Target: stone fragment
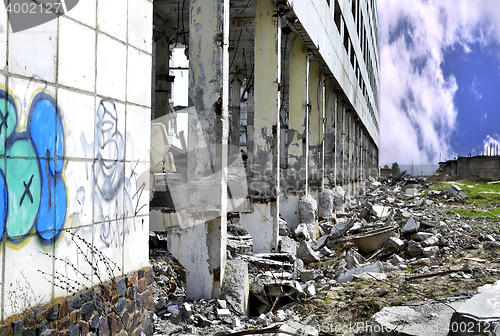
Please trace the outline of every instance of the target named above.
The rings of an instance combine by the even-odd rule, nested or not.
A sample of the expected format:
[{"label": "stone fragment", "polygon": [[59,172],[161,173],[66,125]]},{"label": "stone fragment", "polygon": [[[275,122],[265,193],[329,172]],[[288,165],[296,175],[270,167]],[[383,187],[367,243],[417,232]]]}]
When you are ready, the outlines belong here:
[{"label": "stone fragment", "polygon": [[313,269],[309,269],[305,270],[302,270],[300,273],[300,278],[302,282],[307,282],[313,280],[317,278],[319,274]]},{"label": "stone fragment", "polygon": [[323,191],[319,193],[318,198],[318,216],[322,218],[328,218],[332,217],[334,209],[334,205],[335,195],[333,191],[329,189],[324,189]]},{"label": "stone fragment", "polygon": [[401,234],[405,234],[414,232],[418,231],[419,227],[420,227],[419,223],[415,221],[413,217],[410,217],[407,221],[406,223],[401,230]]},{"label": "stone fragment", "polygon": [[304,223],[300,223],[302,224],[299,224],[295,231],[295,234],[298,241],[309,240],[311,239],[311,235],[310,235],[308,226]]},{"label": "stone fragment", "polygon": [[319,331],[313,326],[308,325],[304,325],[294,321],[289,321],[286,323],[281,325],[279,329],[279,333],[276,335],[281,335],[286,336],[284,335],[305,336],[317,336],[319,335]]},{"label": "stone fragment", "polygon": [[316,215],[318,210],[316,200],[309,195],[308,196],[302,197],[299,201],[299,214],[301,223],[314,223],[316,219]]},{"label": "stone fragment", "polygon": [[377,261],[377,262],[359,267],[353,268],[342,273],[337,277],[337,282],[340,283],[344,283],[349,282],[353,280],[353,275],[360,274],[365,272],[369,272],[382,273],[383,269],[383,267],[380,261]]},{"label": "stone fragment", "polygon": [[249,286],[248,271],[248,265],[245,261],[239,260],[228,260],[226,263],[224,278],[221,287],[221,298],[226,300],[228,302],[237,310],[241,311],[243,314],[248,315]]},{"label": "stone fragment", "polygon": [[392,265],[397,266],[405,263],[405,259],[404,259],[398,255],[394,254],[390,262],[391,262]]},{"label": "stone fragment", "polygon": [[439,244],[440,238],[438,235],[434,235],[431,237],[426,239],[422,242],[422,246],[426,247],[430,246],[434,246]]},{"label": "stone fragment", "polygon": [[426,257],[430,257],[435,256],[439,254],[439,247],[435,246],[431,246],[429,247],[425,247],[423,250],[423,255]]},{"label": "stone fragment", "polygon": [[310,282],[311,283],[306,284],[303,289],[307,296],[315,296],[316,294],[316,290],[314,284]]},{"label": "stone fragment", "polygon": [[282,218],[280,216],[278,220],[279,224],[279,235],[282,236],[287,236],[290,232],[287,222]]},{"label": "stone fragment", "polygon": [[423,253],[423,249],[420,243],[413,241],[409,241],[407,249],[407,251],[410,256],[415,257],[419,256]]},{"label": "stone fragment", "polygon": [[411,235],[411,239],[416,241],[421,242],[433,236],[433,234],[432,233],[424,232],[418,232],[416,233]]},{"label": "stone fragment", "polygon": [[341,186],[337,186],[333,189],[334,195],[335,211],[340,213],[344,212],[345,197],[345,193],[342,187]]},{"label": "stone fragment", "polygon": [[302,241],[297,251],[297,257],[302,260],[303,260],[305,264],[310,264],[308,263],[319,261],[320,259],[318,252],[314,251],[308,241]]},{"label": "stone fragment", "polygon": [[293,239],[287,236],[283,236],[280,241],[280,251],[281,253],[285,253],[289,255],[294,257],[296,256],[297,242]]}]

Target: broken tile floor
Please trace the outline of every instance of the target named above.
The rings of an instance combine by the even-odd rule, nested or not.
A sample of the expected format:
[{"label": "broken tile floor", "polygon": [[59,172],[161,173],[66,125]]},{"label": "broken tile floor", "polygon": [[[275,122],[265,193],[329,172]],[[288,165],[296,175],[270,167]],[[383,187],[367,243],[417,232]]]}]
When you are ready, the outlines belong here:
[{"label": "broken tile floor", "polygon": [[500,239],[498,219],[480,217],[450,216],[452,210],[470,208],[466,193],[456,184],[448,184],[438,190],[428,181],[414,178],[404,174],[381,181],[369,180],[365,196],[349,197],[338,191],[320,199],[320,208],[326,197],[337,211],[334,218],[320,219],[316,214],[323,212],[312,198],[303,198],[300,205],[301,224],[293,231],[284,220],[280,220],[280,253],[252,254],[252,238],[240,226],[228,224],[228,264],[242,260],[248,263],[249,287],[249,316],[245,316],[229,294],[225,299],[192,302],[186,300],[184,287],[185,274],[183,268],[168,252],[163,234],[150,233],[150,259],[155,271],[155,335],[383,335],[460,335],[475,334],[459,331],[473,324],[485,335],[497,335],[495,329],[500,313],[494,316],[473,316],[469,308],[483,305],[481,295],[489,298],[492,312],[500,309],[500,281],[494,286],[487,287],[500,279]]}]

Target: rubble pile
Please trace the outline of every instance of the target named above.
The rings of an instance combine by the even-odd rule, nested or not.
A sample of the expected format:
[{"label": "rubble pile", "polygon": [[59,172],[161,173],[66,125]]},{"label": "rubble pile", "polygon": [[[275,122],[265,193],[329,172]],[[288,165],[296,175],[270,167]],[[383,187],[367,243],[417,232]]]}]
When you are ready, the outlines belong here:
[{"label": "rubble pile", "polygon": [[[453,280],[466,279],[480,283],[484,278],[500,276],[500,255],[495,252],[500,246],[500,235],[497,225],[481,229],[489,220],[481,217],[462,217],[450,214],[457,205],[463,206],[468,196],[458,185],[452,184],[445,190],[435,190],[431,184],[403,173],[399,176],[380,181],[371,178],[367,181],[364,195],[352,198],[347,197],[341,187],[323,191],[318,196],[318,202],[311,196],[303,197],[299,203],[300,224],[295,228],[290,227],[284,219],[280,217],[280,233],[279,251],[275,253],[252,253],[252,237],[234,221],[228,225],[228,265],[244,261],[248,266],[248,311],[242,312],[241,293],[223,293],[222,299],[206,301],[188,302],[183,291],[183,269],[172,257],[164,257],[168,252],[160,235],[152,235],[152,259],[157,277],[155,287],[156,335],[178,334],[186,335],[227,334],[254,328],[270,335],[318,335],[317,325],[321,307],[333,300],[337,308],[345,306],[357,294],[347,285],[364,282],[381,284],[368,294],[375,299],[389,294],[388,281],[401,285],[443,276]],[[494,260],[466,256],[472,251],[489,251],[498,257]],[[452,297],[445,298],[449,303],[462,298]],[[308,304],[314,307],[313,311],[303,311]],[[229,292],[239,290],[232,283]]]}]

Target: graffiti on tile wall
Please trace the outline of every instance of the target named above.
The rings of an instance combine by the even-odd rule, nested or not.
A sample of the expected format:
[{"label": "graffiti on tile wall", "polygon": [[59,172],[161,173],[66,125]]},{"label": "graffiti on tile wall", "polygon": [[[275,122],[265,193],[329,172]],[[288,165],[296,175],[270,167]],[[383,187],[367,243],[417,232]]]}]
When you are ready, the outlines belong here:
[{"label": "graffiti on tile wall", "polygon": [[65,150],[64,127],[60,110],[54,98],[48,91],[39,90],[34,93],[28,111],[27,120],[23,128],[23,121],[19,120],[18,108],[12,94],[2,88],[0,92],[0,220],[0,237],[5,236],[9,242],[16,244],[21,243],[34,232],[42,246],[49,247],[53,246],[61,234],[65,222],[67,198],[66,183],[64,175],[65,159]]},{"label": "graffiti on tile wall", "polygon": [[[87,173],[87,180],[92,179],[91,188],[91,197],[93,201],[94,215],[94,223],[101,224],[97,236],[103,245],[107,247],[113,246],[117,247],[123,240],[123,236],[137,229],[134,218],[147,204],[141,203],[146,184],[138,173],[138,163],[133,161],[126,161],[125,140],[128,146],[133,146],[133,142],[129,133],[120,132],[120,121],[115,102],[103,99],[99,103],[95,117],[95,133],[93,142],[88,142],[83,132],[81,136],[81,144],[85,148],[94,150],[95,158],[91,174]],[[79,187],[79,206],[84,204],[86,192],[84,187]],[[123,219],[123,224],[116,224],[118,219]],[[75,213],[78,221],[79,214]]]}]

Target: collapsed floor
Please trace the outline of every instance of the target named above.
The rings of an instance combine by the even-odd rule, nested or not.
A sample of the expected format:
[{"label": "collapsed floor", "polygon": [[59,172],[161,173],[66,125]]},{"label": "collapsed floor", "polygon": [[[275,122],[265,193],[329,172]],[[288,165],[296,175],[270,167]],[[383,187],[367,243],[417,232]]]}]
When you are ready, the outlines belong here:
[{"label": "collapsed floor", "polygon": [[[168,252],[164,234],[150,233],[150,258],[157,278],[154,285],[155,303],[155,335],[162,335],[257,334],[276,335],[388,335],[395,330],[405,335],[421,335],[424,325],[438,327],[433,335],[447,335],[453,313],[464,301],[474,296],[477,288],[500,279],[500,237],[497,219],[482,217],[466,217],[456,214],[456,209],[470,209],[466,194],[457,185],[451,184],[438,188],[423,180],[403,174],[380,182],[370,179],[365,196],[353,198],[345,197],[341,189],[324,192],[319,198],[319,205],[310,197],[303,198],[300,203],[301,224],[293,231],[284,220],[280,219],[280,253],[252,254],[252,238],[238,225],[228,224],[228,264],[237,268],[240,263],[248,264],[249,287],[248,317],[237,298],[241,288],[224,288],[220,300],[186,301],[184,284],[185,274],[183,268]],[[318,217],[332,210],[336,210],[334,218]],[[387,333],[375,333],[373,327],[389,328]],[[405,317],[397,324],[398,314]]]}]

